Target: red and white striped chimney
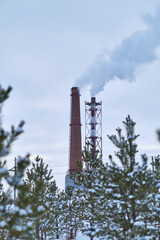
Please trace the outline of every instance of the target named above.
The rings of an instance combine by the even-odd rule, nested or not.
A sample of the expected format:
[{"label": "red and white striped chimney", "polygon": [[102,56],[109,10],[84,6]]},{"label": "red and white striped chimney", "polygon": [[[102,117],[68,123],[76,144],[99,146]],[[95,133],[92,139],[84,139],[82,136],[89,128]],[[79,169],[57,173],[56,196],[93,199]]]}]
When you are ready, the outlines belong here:
[{"label": "red and white striped chimney", "polygon": [[71,90],[71,114],[70,133],[70,149],[69,168],[69,172],[77,171],[82,169],[83,168],[76,163],[81,163],[82,159],[81,154],[82,147],[81,146],[81,128],[80,109],[80,97],[79,90],[77,87],[73,87]]}]

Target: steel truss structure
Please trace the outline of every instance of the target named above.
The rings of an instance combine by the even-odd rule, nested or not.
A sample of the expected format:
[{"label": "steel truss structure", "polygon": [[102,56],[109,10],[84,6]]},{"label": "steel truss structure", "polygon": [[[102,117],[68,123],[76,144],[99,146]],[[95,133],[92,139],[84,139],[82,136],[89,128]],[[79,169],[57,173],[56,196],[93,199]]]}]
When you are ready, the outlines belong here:
[{"label": "steel truss structure", "polygon": [[102,156],[102,102],[96,102],[96,98],[92,96],[91,101],[92,102],[85,102],[85,144],[90,143],[92,146],[93,152],[93,154],[94,156],[97,151],[99,155]]}]

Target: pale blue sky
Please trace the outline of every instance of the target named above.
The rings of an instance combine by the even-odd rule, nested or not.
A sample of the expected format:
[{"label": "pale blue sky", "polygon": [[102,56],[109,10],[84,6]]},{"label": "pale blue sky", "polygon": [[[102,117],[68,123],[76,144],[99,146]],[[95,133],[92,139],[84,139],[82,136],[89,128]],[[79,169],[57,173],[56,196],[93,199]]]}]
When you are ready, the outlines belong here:
[{"label": "pale blue sky", "polygon": [[[12,159],[19,154],[23,155],[30,151],[32,158],[37,155],[41,155],[53,170],[58,186],[64,188],[64,177],[68,167],[69,131],[70,107],[70,89],[74,84],[76,79],[79,78],[92,63],[96,56],[102,54],[104,50],[109,52],[125,38],[129,36],[136,31],[146,29],[141,17],[146,13],[153,14],[160,4],[160,0],[120,0],[114,0],[110,1],[106,0],[48,0],[44,1],[38,0],[29,0],[25,1],[17,0],[0,0],[0,77],[2,86],[13,85],[13,91],[10,98],[5,104],[3,114],[3,119],[4,125],[8,128],[12,123],[16,124],[22,119],[26,120],[25,132],[14,145],[8,162],[9,168],[13,164]],[[153,63],[141,66],[136,71],[136,81],[132,83],[117,80],[109,82],[105,87],[103,92],[97,95],[97,100],[102,100],[103,104],[103,145],[104,161],[107,161],[109,153],[113,153],[113,149],[106,135],[114,133],[117,126],[122,126],[122,122],[129,113],[137,123],[137,133],[141,133],[141,139],[139,140],[140,150],[146,152],[150,155],[157,153],[155,149],[160,149],[160,147],[156,140],[155,132],[157,128],[160,128],[160,99],[159,95],[160,85],[160,52],[158,48],[157,53],[158,59]],[[82,133],[84,140],[84,100],[89,101],[90,97],[89,88],[81,92],[81,114],[83,126]]]}]

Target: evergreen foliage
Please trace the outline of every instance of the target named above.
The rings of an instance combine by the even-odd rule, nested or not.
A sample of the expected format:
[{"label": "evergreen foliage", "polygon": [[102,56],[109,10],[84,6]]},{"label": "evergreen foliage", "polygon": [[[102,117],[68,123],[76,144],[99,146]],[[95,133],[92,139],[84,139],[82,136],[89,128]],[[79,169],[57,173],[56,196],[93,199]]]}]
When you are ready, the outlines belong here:
[{"label": "evergreen foliage", "polygon": [[[17,161],[17,167],[15,175],[13,177],[6,167],[6,161],[1,160],[9,154],[12,144],[23,131],[24,120],[20,122],[17,128],[11,125],[11,130],[9,131],[4,130],[2,126],[2,121],[0,121],[0,158],[1,156],[0,163],[0,182],[5,179],[9,185],[9,189],[6,193],[1,193],[0,200],[0,208],[1,210],[0,217],[1,239],[5,239],[9,240],[10,239],[14,240],[27,238],[29,239],[33,239],[33,230],[31,225],[23,225],[23,216],[28,214],[23,202],[17,199],[17,201],[11,204],[10,202],[13,202],[10,195],[10,190],[16,187],[19,192],[23,191],[22,190],[24,185],[22,179],[24,175],[24,171],[29,164],[29,154],[24,157],[19,157]],[[4,103],[8,98],[10,93],[13,88],[9,86],[5,91],[0,85],[0,114],[2,114],[2,108]],[[2,118],[0,115],[0,119]]]},{"label": "evergreen foliage", "polygon": [[80,171],[74,174],[73,177],[76,185],[79,186],[76,192],[76,195],[79,200],[79,204],[81,211],[81,219],[82,223],[80,226],[81,231],[85,234],[90,237],[91,240],[95,237],[100,237],[102,232],[102,228],[103,228],[105,224],[105,220],[103,219],[105,210],[105,206],[106,200],[102,192],[104,182],[104,178],[103,174],[105,167],[102,161],[101,157],[97,151],[93,155],[92,146],[93,145],[87,144],[83,152],[82,151],[83,172]]},{"label": "evergreen foliage", "polygon": [[35,226],[36,230],[36,238],[38,239],[42,239],[46,237],[47,231],[48,226],[46,224],[46,220],[47,210],[49,210],[52,199],[55,195],[57,189],[55,181],[50,181],[53,177],[51,174],[51,170],[48,169],[48,165],[46,165],[41,157],[37,156],[35,159],[35,164],[33,161],[32,166],[32,168],[27,170],[27,177],[25,181],[25,186],[27,190],[26,194],[30,205],[32,213],[30,217],[32,220]]},{"label": "evergreen foliage", "polygon": [[74,187],[70,186],[68,186],[65,193],[66,199],[64,207],[65,209],[65,216],[64,216],[66,235],[67,235],[69,239],[74,239],[77,233],[78,229],[80,229],[82,225],[82,213],[80,203],[80,199],[78,195],[76,193]]},{"label": "evergreen foliage", "polygon": [[118,128],[116,130],[118,135],[107,136],[118,149],[115,153],[116,158],[114,161],[111,155],[109,157],[110,163],[105,165],[102,163],[101,158],[98,157],[98,153],[94,155],[92,153],[92,146],[88,145],[83,152],[82,155],[84,167],[82,172],[75,173],[73,176],[76,186],[81,186],[75,191],[75,195],[79,197],[79,206],[82,213],[82,221],[83,225],[79,229],[91,239],[95,237],[102,239],[126,240],[132,239],[136,240],[145,239],[159,239],[160,235],[159,231],[160,227],[160,207],[159,203],[160,195],[159,193],[160,185],[159,156],[154,159],[152,164],[154,168],[150,168],[148,162],[148,158],[145,154],[141,156],[142,161],[140,162],[136,160],[138,151],[136,141],[139,135],[135,135],[135,121],[133,122],[129,115],[123,123],[125,127],[126,133],[124,136],[122,133],[122,129]]},{"label": "evergreen foliage", "polygon": [[139,135],[135,135],[135,123],[131,119],[129,115],[124,122],[123,121],[126,131],[126,137],[122,136],[122,131],[119,127],[117,130],[117,136],[115,135],[109,136],[110,139],[119,150],[114,154],[118,157],[120,164],[117,164],[117,161],[113,161],[112,157],[110,157],[111,164],[108,170],[107,175],[110,182],[106,193],[106,197],[108,198],[110,203],[108,208],[110,212],[112,227],[112,236],[118,239],[139,239],[157,239],[158,235],[155,229],[153,229],[151,220],[152,216],[151,205],[152,207],[153,202],[151,198],[152,197],[154,181],[154,175],[152,171],[148,167],[148,159],[146,155],[142,155],[142,165],[136,159],[136,155],[138,151],[135,141]]},{"label": "evergreen foliage", "polygon": [[149,196],[149,201],[150,199],[149,206],[150,216],[149,220],[150,226],[151,227],[155,237],[158,239],[160,239],[160,157],[158,154],[158,156],[153,158],[152,164],[153,168],[153,174],[152,187],[152,191]]},{"label": "evergreen foliage", "polygon": [[54,238],[59,239],[66,234],[66,232],[65,219],[64,221],[66,210],[66,196],[64,192],[57,189],[56,193],[54,195],[52,191],[51,192],[50,197],[49,202],[50,200],[50,208],[48,212],[47,213],[47,222],[48,228],[47,226],[48,235],[48,239],[52,239]]}]

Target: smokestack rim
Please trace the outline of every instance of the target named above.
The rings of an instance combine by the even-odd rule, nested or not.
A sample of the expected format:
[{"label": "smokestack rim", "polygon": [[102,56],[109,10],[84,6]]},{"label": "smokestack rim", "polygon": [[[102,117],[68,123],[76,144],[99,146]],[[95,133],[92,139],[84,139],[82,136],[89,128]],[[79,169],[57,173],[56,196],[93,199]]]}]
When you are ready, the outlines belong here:
[{"label": "smokestack rim", "polygon": [[72,87],[71,90],[71,95],[69,96],[77,95],[81,96],[80,93],[79,88],[77,87]]}]

